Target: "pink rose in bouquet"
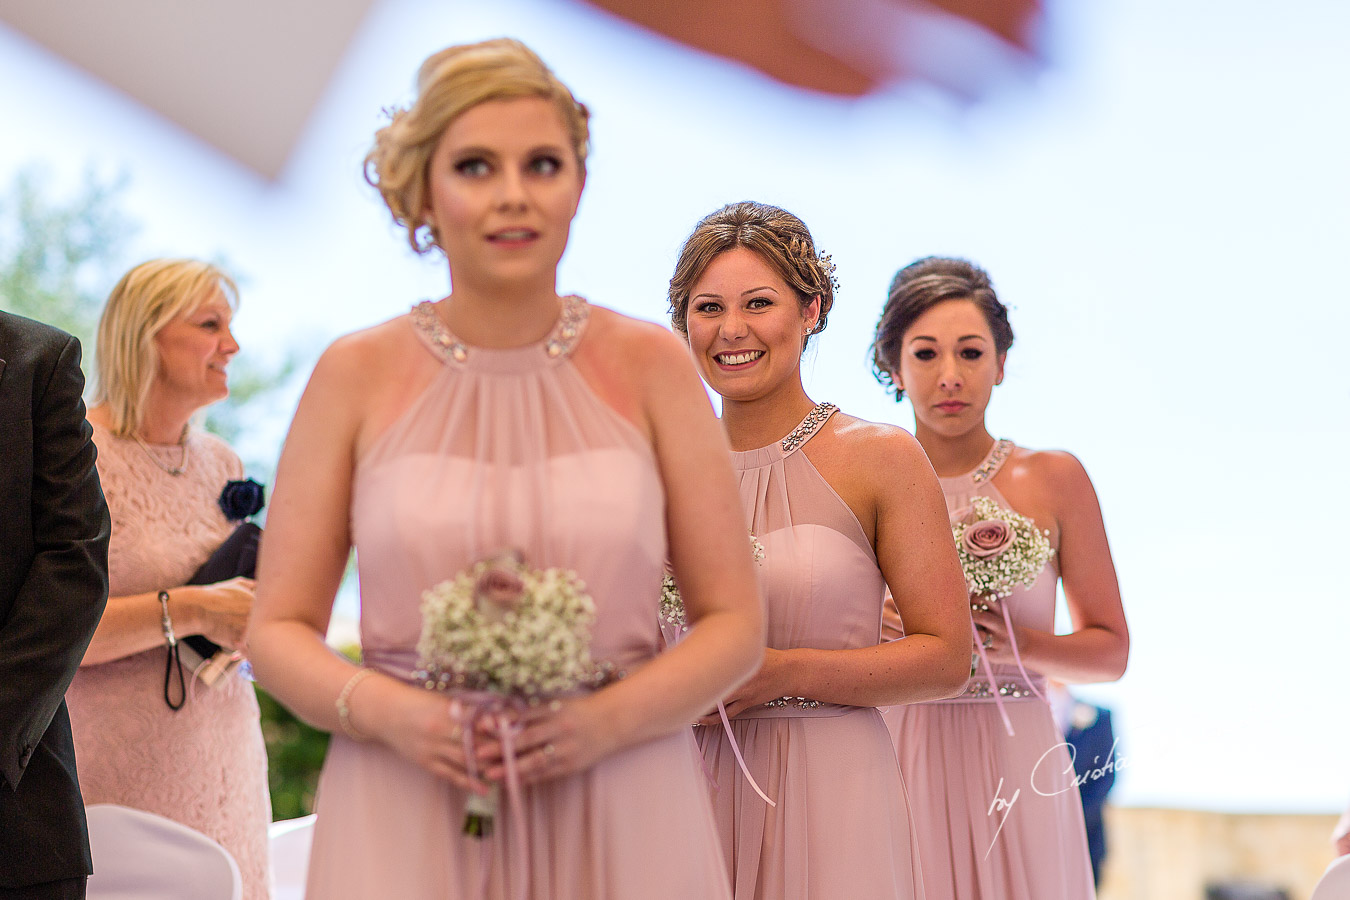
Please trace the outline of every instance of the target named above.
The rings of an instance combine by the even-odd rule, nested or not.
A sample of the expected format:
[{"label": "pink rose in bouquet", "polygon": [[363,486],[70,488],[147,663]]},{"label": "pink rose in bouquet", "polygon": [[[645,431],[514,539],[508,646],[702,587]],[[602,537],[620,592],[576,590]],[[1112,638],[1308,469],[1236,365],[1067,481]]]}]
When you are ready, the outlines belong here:
[{"label": "pink rose in bouquet", "polygon": [[520,573],[523,562],[519,554],[508,552],[489,559],[473,584],[473,596],[479,612],[493,621],[499,621],[507,612],[516,610],[523,600],[526,588]]},{"label": "pink rose in bouquet", "polygon": [[1007,521],[1000,519],[981,519],[968,526],[961,538],[962,546],[971,556],[981,559],[985,559],[999,555],[1008,549],[1016,540],[1017,532]]}]

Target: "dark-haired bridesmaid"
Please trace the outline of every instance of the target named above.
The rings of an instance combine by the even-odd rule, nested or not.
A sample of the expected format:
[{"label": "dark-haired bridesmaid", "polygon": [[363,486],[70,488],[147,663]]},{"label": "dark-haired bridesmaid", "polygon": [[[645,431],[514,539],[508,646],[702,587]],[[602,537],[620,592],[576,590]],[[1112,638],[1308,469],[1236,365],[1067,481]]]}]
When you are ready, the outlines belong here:
[{"label": "dark-haired bridesmaid", "polygon": [[[1113,681],[1125,671],[1130,640],[1097,495],[1080,461],[1065,451],[1033,451],[989,434],[984,415],[1014,337],[1006,313],[984,270],[964,260],[929,256],[906,267],[896,274],[874,338],[874,366],[878,379],[912,401],[916,436],[937,472],[953,521],[969,517],[973,499],[981,496],[1032,520],[1048,536],[1053,552],[1033,583],[998,601],[982,594],[970,597],[982,662],[959,697],[889,709],[885,715],[910,792],[920,844],[924,881],[930,897],[958,897],[964,900],[1082,900],[1095,895],[1072,759],[1043,696],[1046,675],[1069,683]],[[1061,582],[1074,628],[1070,634],[1054,633],[1056,587]],[[889,637],[905,634],[903,609],[888,616]]]}]

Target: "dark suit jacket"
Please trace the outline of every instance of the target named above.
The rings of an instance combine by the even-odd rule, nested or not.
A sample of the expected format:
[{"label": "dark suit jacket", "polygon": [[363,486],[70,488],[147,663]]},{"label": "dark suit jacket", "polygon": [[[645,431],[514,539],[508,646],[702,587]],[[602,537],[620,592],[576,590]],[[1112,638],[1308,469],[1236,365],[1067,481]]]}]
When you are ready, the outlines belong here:
[{"label": "dark suit jacket", "polygon": [[1078,702],[1075,709],[1074,721],[1065,739],[1075,749],[1074,764],[1076,772],[1081,780],[1080,791],[1094,880],[1099,882],[1101,867],[1107,851],[1103,812],[1107,796],[1115,781],[1116,746],[1110,710]]},{"label": "dark suit jacket", "polygon": [[109,516],[97,476],[92,430],[85,418],[79,342],[68,333],[0,311],[0,889],[84,876],[92,870],[83,806],[75,769],[75,754],[64,697],[106,605]]}]

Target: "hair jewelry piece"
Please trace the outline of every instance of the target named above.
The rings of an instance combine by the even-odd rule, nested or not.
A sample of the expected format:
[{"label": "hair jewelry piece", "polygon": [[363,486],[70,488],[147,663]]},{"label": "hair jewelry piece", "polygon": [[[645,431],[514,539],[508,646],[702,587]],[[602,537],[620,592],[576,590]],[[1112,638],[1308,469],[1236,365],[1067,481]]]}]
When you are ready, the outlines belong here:
[{"label": "hair jewelry piece", "polygon": [[837,266],[833,263],[831,254],[818,253],[817,256],[823,275],[830,285],[833,292],[838,292],[840,288],[839,282],[835,274]]}]

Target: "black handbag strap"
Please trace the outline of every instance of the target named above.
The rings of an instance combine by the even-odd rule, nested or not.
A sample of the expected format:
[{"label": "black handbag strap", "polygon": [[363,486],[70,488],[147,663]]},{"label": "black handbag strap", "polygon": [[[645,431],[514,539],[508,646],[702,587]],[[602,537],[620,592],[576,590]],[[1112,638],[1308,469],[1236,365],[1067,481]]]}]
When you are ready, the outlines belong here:
[{"label": "black handbag strap", "polygon": [[[172,646],[166,647],[166,659],[164,681],[164,699],[170,710],[177,711],[182,708],[186,700],[186,684],[178,645],[176,641]],[[171,686],[175,669],[178,683],[177,702],[172,699]]]}]

